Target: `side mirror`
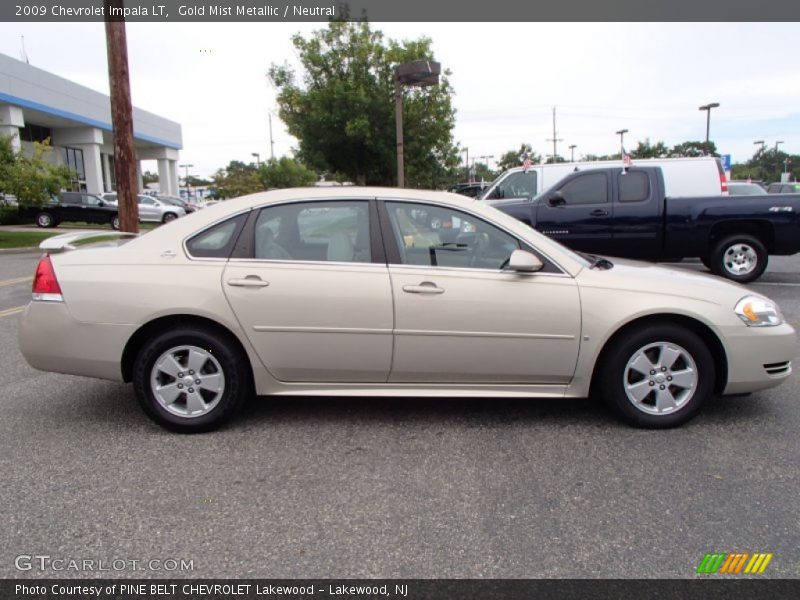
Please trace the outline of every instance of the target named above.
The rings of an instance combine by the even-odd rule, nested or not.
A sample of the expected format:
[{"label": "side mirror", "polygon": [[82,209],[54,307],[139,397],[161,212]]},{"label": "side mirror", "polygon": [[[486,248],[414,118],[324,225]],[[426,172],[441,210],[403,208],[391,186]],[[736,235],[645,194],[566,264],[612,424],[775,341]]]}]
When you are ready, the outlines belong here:
[{"label": "side mirror", "polygon": [[102,207],[106,206],[106,202],[102,200],[101,199],[98,203],[98,206]]},{"label": "side mirror", "polygon": [[552,207],[557,207],[566,205],[566,201],[561,191],[557,190],[552,194],[548,200],[548,205]]},{"label": "side mirror", "polygon": [[508,265],[508,269],[519,272],[523,272],[530,273],[540,271],[544,266],[540,259],[530,252],[516,248],[512,253],[509,259]]}]

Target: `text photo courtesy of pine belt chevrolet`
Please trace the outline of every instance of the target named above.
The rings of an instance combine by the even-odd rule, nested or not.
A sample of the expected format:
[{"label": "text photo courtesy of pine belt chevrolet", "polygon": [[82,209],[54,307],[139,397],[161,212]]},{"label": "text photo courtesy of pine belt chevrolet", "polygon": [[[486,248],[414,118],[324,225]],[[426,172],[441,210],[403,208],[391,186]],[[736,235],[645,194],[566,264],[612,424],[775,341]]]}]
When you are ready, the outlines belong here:
[{"label": "text photo courtesy of pine belt chevrolet", "polygon": [[437,397],[603,397],[619,415],[633,425],[654,428],[676,426],[689,420],[712,394],[742,394],[774,387],[789,378],[797,337],[774,301],[720,278],[625,260],[611,260],[577,253],[483,202],[448,193],[376,188],[292,189],[254,194],[215,205],[137,237],[127,233],[115,242],[73,248],[72,243],[93,233],[66,234],[46,240],[34,280],[32,300],[23,313],[19,334],[21,351],[33,368],[132,383],[143,411],[166,428],[187,432],[211,430],[225,422],[252,395],[432,396]]}]

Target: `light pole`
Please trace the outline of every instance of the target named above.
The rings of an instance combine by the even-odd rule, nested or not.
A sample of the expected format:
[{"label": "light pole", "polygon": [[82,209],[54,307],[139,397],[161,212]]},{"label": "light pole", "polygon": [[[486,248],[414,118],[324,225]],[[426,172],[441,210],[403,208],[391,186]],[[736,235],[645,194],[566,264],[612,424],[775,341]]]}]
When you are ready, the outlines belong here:
[{"label": "light pole", "polygon": [[568,146],[571,152],[571,161],[569,162],[574,162],[574,150],[577,146],[574,144]]},{"label": "light pole", "polygon": [[252,152],[254,153],[251,153],[251,156],[255,157],[257,162],[257,168],[260,168],[260,154],[256,152]]},{"label": "light pole", "polygon": [[469,166],[469,151],[468,147],[464,147],[464,151],[466,154],[465,161],[466,175],[468,184],[469,183],[471,183],[470,173]]},{"label": "light pole", "polygon": [[185,180],[187,196],[187,201],[189,200],[190,194],[190,190],[188,178],[188,172],[189,168],[193,168],[194,164],[183,164],[178,166],[185,169]]},{"label": "light pole", "polygon": [[396,124],[397,172],[398,187],[404,187],[404,162],[402,85],[424,87],[438,85],[441,66],[438,62],[423,60],[418,60],[398,65],[395,69],[395,102]]},{"label": "light pole", "polygon": [[775,152],[777,155],[778,151],[778,147],[780,144],[784,144],[784,141],[776,141],[775,144]]},{"label": "light pole", "polygon": [[760,152],[764,152],[765,148],[765,141],[763,140],[758,140],[753,142],[755,146],[756,145],[760,145],[761,147],[760,149],[756,151],[758,154],[759,150]]},{"label": "light pole", "polygon": [[721,105],[717,102],[716,102],[698,107],[700,111],[707,111],[707,118],[706,137],[705,141],[706,149],[706,155],[710,154],[709,147],[710,121],[710,117],[711,109],[719,107]]},{"label": "light pole", "polygon": [[616,134],[620,136],[620,149],[621,157],[624,152],[624,134],[629,132],[629,130],[627,129],[622,129],[617,131],[616,130]]}]

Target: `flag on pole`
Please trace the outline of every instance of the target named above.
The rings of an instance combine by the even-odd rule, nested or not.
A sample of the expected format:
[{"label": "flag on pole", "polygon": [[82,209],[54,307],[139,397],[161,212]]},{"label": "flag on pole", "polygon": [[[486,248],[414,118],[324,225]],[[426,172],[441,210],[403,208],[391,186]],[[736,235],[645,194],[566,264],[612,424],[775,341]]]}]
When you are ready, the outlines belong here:
[{"label": "flag on pole", "polygon": [[528,152],[526,152],[522,155],[523,163],[523,171],[524,173],[531,168],[531,161]]},{"label": "flag on pole", "polygon": [[624,169],[628,169],[632,166],[632,162],[631,157],[626,151],[622,145],[622,160]]}]

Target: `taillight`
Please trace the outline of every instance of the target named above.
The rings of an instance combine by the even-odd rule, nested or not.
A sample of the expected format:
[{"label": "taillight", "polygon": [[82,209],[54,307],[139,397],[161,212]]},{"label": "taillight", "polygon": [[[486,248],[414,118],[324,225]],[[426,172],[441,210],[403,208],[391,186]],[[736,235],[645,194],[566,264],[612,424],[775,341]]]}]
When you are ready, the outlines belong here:
[{"label": "taillight", "polygon": [[721,193],[725,194],[729,192],[728,182],[722,164],[721,159],[717,157],[715,160],[716,165],[718,170],[720,182]]},{"label": "taillight", "polygon": [[62,302],[63,300],[61,289],[59,284],[49,255],[45,255],[38,264],[33,281],[32,292],[32,299],[40,301],[51,301]]}]

